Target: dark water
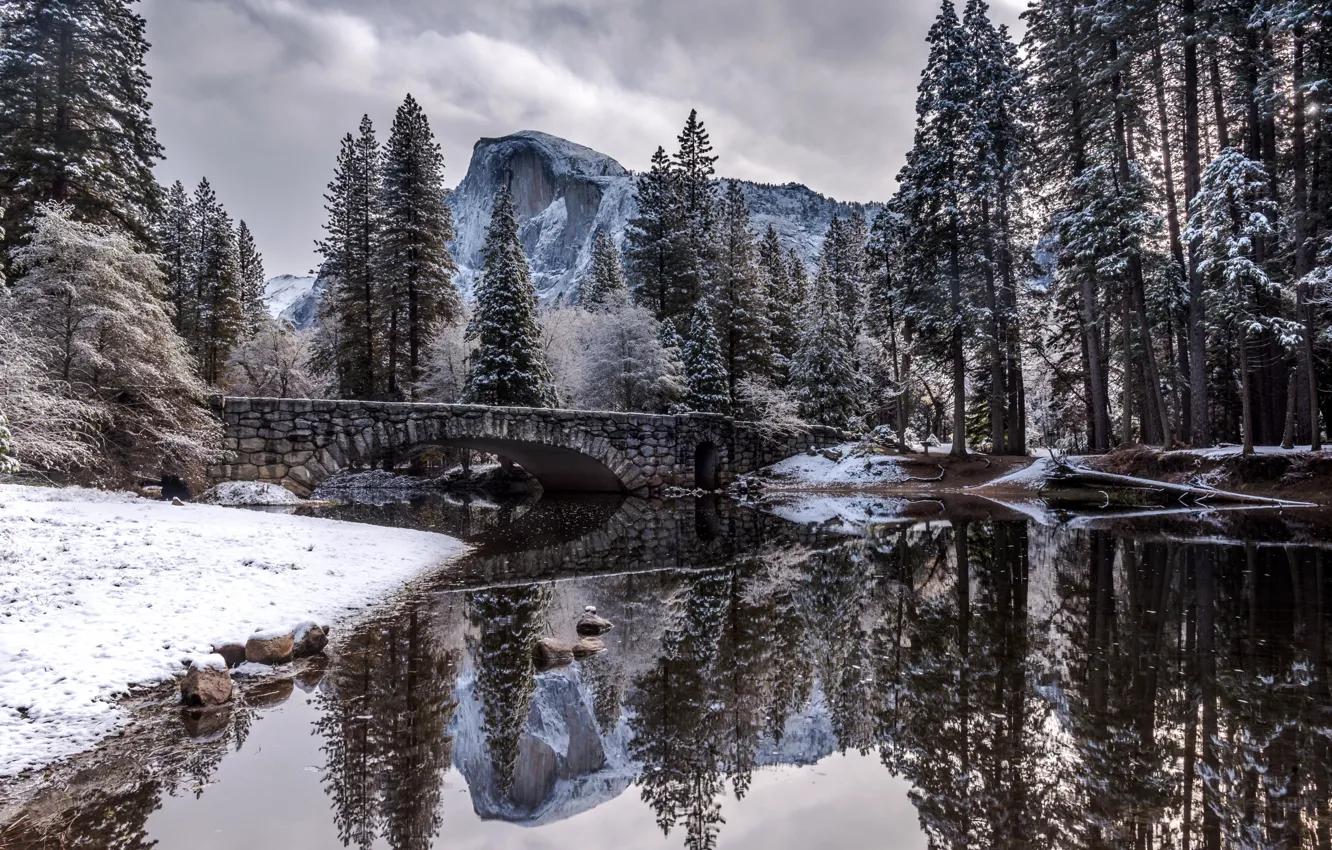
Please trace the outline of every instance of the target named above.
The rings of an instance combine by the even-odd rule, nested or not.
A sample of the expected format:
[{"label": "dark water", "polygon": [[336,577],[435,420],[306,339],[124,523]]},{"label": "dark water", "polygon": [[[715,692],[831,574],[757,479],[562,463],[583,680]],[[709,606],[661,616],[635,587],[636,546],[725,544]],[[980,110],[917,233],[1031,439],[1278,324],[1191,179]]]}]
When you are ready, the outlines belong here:
[{"label": "dark water", "polygon": [[[270,685],[180,751],[164,747],[109,795],[86,800],[54,846],[253,848],[1041,847],[1226,848],[1332,846],[1332,696],[1328,693],[1329,553],[1320,517],[1254,511],[1038,522],[989,502],[880,504],[898,517],[867,515],[857,502],[826,523],[798,523],[724,502],[552,501],[500,508],[435,501],[329,510],[336,518],[439,530],[469,538],[478,551],[390,611],[381,611],[347,638],[324,670],[304,669],[296,682]],[[562,670],[535,673],[530,647],[542,636],[573,638],[575,620],[588,604],[615,623],[605,653]]]}]

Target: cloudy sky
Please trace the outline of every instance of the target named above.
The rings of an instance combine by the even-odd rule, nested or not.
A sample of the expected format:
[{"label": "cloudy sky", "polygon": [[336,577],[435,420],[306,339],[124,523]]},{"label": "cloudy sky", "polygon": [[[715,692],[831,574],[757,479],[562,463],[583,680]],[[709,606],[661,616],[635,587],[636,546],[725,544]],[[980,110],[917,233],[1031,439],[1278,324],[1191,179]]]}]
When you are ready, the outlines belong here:
[{"label": "cloudy sky", "polygon": [[[268,273],[305,273],[316,264],[312,243],[321,234],[323,189],[330,178],[340,138],[367,112],[385,136],[393,111],[408,91],[423,103],[444,150],[449,186],[463,179],[474,141],[530,128],[559,135],[609,154],[630,168],[643,169],[657,144],[670,148],[690,108],[696,107],[712,133],[721,175],[773,182],[797,181],[842,200],[886,199],[911,138],[915,87],[926,56],[925,34],[939,6],[935,0],[223,0],[143,0],[140,7],[148,22],[155,122],[168,153],[160,177],[193,185],[206,174],[233,215],[248,221],[265,254]],[[1017,29],[1022,0],[992,0],[996,20]]]}]

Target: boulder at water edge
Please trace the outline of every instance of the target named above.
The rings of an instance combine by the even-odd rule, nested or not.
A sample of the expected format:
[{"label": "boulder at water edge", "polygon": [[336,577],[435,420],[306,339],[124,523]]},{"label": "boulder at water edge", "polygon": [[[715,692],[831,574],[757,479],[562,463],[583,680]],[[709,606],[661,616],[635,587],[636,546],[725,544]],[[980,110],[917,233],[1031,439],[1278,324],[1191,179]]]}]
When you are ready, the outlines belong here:
[{"label": "boulder at water edge", "polygon": [[294,633],[294,645],[292,656],[296,659],[308,658],[322,653],[327,646],[329,628],[311,623],[304,623],[297,627]]},{"label": "boulder at water edge", "polygon": [[181,700],[185,705],[206,707],[221,705],[229,701],[233,691],[233,684],[224,659],[219,655],[213,654],[194,661],[180,685]]},{"label": "boulder at water edge", "polygon": [[212,648],[213,652],[223,657],[228,668],[233,668],[246,661],[246,649],[244,645],[237,643],[229,643]]},{"label": "boulder at water edge", "polygon": [[245,649],[247,662],[271,665],[286,663],[292,659],[295,641],[293,632],[289,630],[258,631],[247,641]]}]

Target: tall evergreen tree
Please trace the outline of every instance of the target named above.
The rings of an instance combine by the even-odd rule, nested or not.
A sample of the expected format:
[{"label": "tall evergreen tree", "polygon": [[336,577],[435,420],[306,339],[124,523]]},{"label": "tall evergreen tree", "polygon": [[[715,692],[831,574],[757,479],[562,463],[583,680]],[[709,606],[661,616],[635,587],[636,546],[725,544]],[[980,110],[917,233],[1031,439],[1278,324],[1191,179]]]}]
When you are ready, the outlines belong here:
[{"label": "tall evergreen tree", "polygon": [[237,273],[243,317],[243,335],[247,338],[253,337],[259,331],[267,317],[266,308],[264,302],[265,274],[262,256],[246,223],[243,219],[239,223],[237,233]]},{"label": "tall evergreen tree", "polygon": [[801,304],[792,277],[792,269],[782,249],[775,228],[769,226],[759,245],[757,262],[765,278],[773,363],[773,370],[780,383],[784,383],[799,340],[798,313]]},{"label": "tall evergreen tree", "polygon": [[684,252],[685,230],[677,176],[665,150],[659,147],[653,155],[649,172],[638,179],[636,190],[638,214],[629,221],[626,233],[626,254],[632,289],[636,303],[652,310],[657,319],[682,321],[689,315],[678,299],[675,282],[682,275],[681,264]]},{"label": "tall evergreen tree", "polygon": [[1250,384],[1253,379],[1250,349],[1255,347],[1255,338],[1266,331],[1276,333],[1289,345],[1297,344],[1302,330],[1298,323],[1274,313],[1268,305],[1281,303],[1282,287],[1262,260],[1261,243],[1274,233],[1269,214],[1276,206],[1268,194],[1268,174],[1261,163],[1250,159],[1237,149],[1228,148],[1206,167],[1199,194],[1195,197],[1186,238],[1199,247],[1199,272],[1205,281],[1209,320],[1216,323],[1217,331],[1234,339],[1241,388],[1243,452],[1250,455],[1254,449],[1254,413],[1250,407]]},{"label": "tall evergreen tree", "polygon": [[942,8],[929,33],[930,54],[918,91],[916,135],[905,166],[899,176],[901,203],[909,222],[905,250],[910,257],[912,309],[918,314],[921,326],[939,337],[952,371],[953,405],[952,454],[966,455],[965,423],[966,387],[965,339],[967,330],[963,267],[965,248],[964,242],[962,200],[965,184],[969,131],[965,106],[974,98],[973,69],[969,63],[962,29],[951,0],[943,0]]},{"label": "tall evergreen tree", "polygon": [[536,314],[537,300],[527,260],[518,236],[518,226],[509,189],[505,185],[496,197],[484,251],[484,273],[476,292],[475,313],[469,333],[478,343],[470,364],[471,371],[463,400],[468,403],[507,406],[554,407],[557,403],[552,376],[545,362]]},{"label": "tall evergreen tree", "polygon": [[588,310],[610,309],[627,303],[628,292],[620,252],[613,239],[603,230],[599,230],[594,239],[592,258],[592,269],[580,288],[579,303]]},{"label": "tall evergreen tree", "polygon": [[191,342],[204,380],[211,384],[217,383],[231,349],[241,337],[245,316],[241,293],[236,235],[232,222],[206,178],[201,181],[194,195],[192,217],[194,228],[192,271],[194,315],[185,338]]},{"label": "tall evergreen tree", "polygon": [[388,395],[415,398],[426,367],[424,347],[430,330],[439,322],[456,322],[462,314],[461,298],[453,281],[456,265],[448,247],[456,233],[443,182],[443,158],[425,113],[409,94],[396,114],[384,156],[380,204],[382,219],[375,259],[376,272],[388,314],[386,335],[388,380],[386,388]]},{"label": "tall evergreen tree", "polygon": [[714,303],[722,333],[723,354],[728,378],[728,389],[733,407],[737,400],[736,386],[747,378],[768,382],[773,374],[772,334],[768,312],[767,284],[757,261],[747,202],[737,182],[729,180],[723,199],[720,216]]},{"label": "tall evergreen tree", "polygon": [[387,311],[385,287],[381,287],[376,264],[381,222],[381,151],[370,117],[363,116],[357,135],[347,134],[342,141],[334,174],[325,197],[327,216],[324,239],[316,244],[323,258],[320,273],[328,289],[321,309],[325,331],[316,347],[315,360],[322,370],[335,376],[338,396],[352,398],[379,398],[387,393],[386,360],[384,349]]},{"label": "tall evergreen tree", "polygon": [[723,351],[711,309],[706,300],[699,300],[695,306],[683,349],[683,359],[688,387],[685,403],[687,410],[711,413],[729,413],[731,397]]},{"label": "tall evergreen tree", "polygon": [[165,202],[156,237],[164,261],[165,271],[165,289],[169,301],[173,307],[173,319],[177,332],[188,340],[194,340],[198,311],[193,278],[193,259],[195,251],[195,232],[194,209],[190,196],[182,182],[176,181],[165,194]]},{"label": "tall evergreen tree", "polygon": [[0,265],[9,263],[10,249],[28,236],[37,205],[49,201],[69,203],[82,220],[120,226],[143,243],[151,243],[160,192],[152,170],[162,154],[150,116],[149,77],[143,65],[148,48],[144,19],[132,10],[131,0],[15,0],[0,15],[0,139],[0,196],[7,200],[7,238],[0,246]]},{"label": "tall evergreen tree", "polygon": [[853,351],[845,329],[843,315],[827,262],[822,266],[803,305],[803,326],[800,344],[791,367],[790,386],[799,404],[802,416],[812,423],[846,428],[860,413],[861,389]]}]

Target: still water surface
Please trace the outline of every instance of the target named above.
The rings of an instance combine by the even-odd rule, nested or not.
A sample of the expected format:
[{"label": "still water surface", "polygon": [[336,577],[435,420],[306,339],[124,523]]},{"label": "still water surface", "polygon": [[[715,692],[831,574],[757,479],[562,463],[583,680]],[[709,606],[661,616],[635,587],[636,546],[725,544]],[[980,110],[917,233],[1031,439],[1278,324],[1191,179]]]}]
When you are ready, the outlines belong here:
[{"label": "still water surface", "polygon": [[[1189,847],[1332,847],[1332,710],[1328,674],[1329,584],[1325,524],[1316,516],[1254,512],[1041,522],[984,501],[896,506],[909,516],[850,515],[825,523],[797,523],[722,501],[550,501],[498,508],[434,500],[325,510],[337,518],[438,530],[471,540],[477,551],[344,638],[326,668],[271,687],[217,727],[201,730],[185,762],[151,768],[118,799],[96,801],[69,836],[92,846],[221,848],[432,848]],[[544,635],[574,640],[574,623],[588,604],[615,623],[605,653],[561,670],[537,673],[530,650]]]}]

